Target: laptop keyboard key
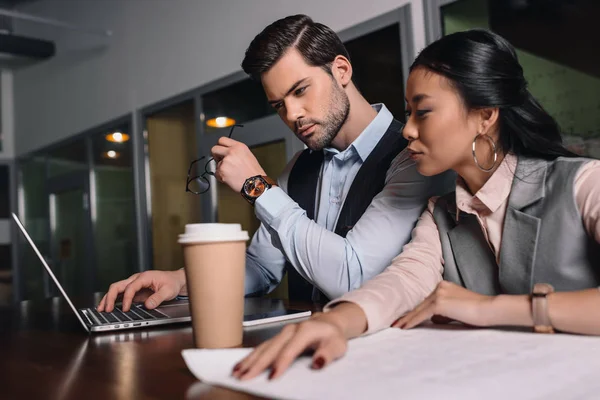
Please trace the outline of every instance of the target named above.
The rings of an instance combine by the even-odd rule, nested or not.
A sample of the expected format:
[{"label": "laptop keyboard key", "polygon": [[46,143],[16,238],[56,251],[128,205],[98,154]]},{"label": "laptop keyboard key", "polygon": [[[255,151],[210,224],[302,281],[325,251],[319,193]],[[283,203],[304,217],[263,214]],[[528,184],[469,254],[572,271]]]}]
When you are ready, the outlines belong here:
[{"label": "laptop keyboard key", "polygon": [[92,308],[88,309],[96,318],[96,323],[105,324],[109,322],[102,314],[106,314],[104,313],[99,313],[96,309]]},{"label": "laptop keyboard key", "polygon": [[139,306],[135,309],[135,311],[136,313],[141,316],[145,319],[150,320],[156,319],[155,317],[148,313],[146,309]]},{"label": "laptop keyboard key", "polygon": [[143,318],[134,312],[132,311],[130,311],[126,312],[122,312],[133,320],[136,321],[140,321],[144,319],[145,318]]},{"label": "laptop keyboard key", "polygon": [[168,318],[168,316],[156,310],[152,310],[147,309],[143,310],[148,313],[157,319],[161,319]]},{"label": "laptop keyboard key", "polygon": [[109,323],[113,323],[120,322],[112,313],[106,312],[105,312],[98,313],[103,316]]},{"label": "laptop keyboard key", "polygon": [[114,308],[114,309],[113,313],[118,320],[122,322],[127,322],[131,321],[131,317],[130,319],[120,308]]}]

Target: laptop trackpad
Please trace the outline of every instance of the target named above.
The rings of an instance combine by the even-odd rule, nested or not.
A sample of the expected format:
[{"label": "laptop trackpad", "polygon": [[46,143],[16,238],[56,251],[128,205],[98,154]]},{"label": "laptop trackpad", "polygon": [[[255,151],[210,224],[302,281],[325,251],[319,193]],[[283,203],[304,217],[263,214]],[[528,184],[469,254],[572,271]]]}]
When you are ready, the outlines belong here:
[{"label": "laptop trackpad", "polygon": [[177,304],[164,304],[158,307],[157,310],[172,318],[188,317],[191,315],[188,302],[184,302]]}]

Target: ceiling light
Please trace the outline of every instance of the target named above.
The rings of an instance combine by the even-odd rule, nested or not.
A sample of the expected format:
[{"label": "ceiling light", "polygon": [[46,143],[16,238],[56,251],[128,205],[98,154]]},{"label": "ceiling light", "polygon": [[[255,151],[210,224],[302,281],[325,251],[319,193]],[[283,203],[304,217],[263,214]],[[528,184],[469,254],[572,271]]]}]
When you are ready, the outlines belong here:
[{"label": "ceiling light", "polygon": [[117,143],[122,143],[127,142],[130,138],[128,134],[123,133],[119,132],[113,132],[115,133],[110,133],[105,136],[107,141]]},{"label": "ceiling light", "polygon": [[218,116],[220,117],[213,118],[206,121],[207,126],[215,128],[223,128],[232,126],[237,122],[233,119],[228,117],[222,116]]},{"label": "ceiling light", "polygon": [[101,154],[105,158],[113,159],[117,159],[120,155],[120,153],[113,150],[110,150]]}]

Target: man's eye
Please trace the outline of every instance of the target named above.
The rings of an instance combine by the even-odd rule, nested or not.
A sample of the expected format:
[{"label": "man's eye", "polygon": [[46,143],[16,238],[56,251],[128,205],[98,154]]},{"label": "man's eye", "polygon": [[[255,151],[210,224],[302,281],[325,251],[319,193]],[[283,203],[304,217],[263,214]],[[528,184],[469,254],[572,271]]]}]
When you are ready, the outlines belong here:
[{"label": "man's eye", "polygon": [[283,102],[279,102],[274,104],[273,103],[273,108],[276,110],[278,110],[283,107]]},{"label": "man's eye", "polygon": [[305,91],[307,87],[305,87],[307,86],[296,89],[295,94],[297,96],[302,95]]}]

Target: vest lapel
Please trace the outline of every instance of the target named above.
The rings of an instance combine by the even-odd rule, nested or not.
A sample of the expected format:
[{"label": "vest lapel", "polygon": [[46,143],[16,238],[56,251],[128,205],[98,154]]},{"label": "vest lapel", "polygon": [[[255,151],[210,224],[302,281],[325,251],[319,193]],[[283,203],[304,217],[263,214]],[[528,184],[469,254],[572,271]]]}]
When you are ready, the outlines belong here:
[{"label": "vest lapel", "polygon": [[299,206],[305,210],[309,218],[314,220],[315,212],[315,206],[317,187],[324,158],[324,151],[311,151],[307,148],[300,155],[290,173],[288,180],[288,193],[290,197],[299,204]]},{"label": "vest lapel", "polygon": [[[324,158],[324,151],[311,151],[307,148],[298,158],[290,173],[288,180],[288,195],[298,203],[300,207],[306,211],[307,217],[314,220],[315,216],[315,207],[317,188],[320,173]],[[288,295],[290,300],[311,302],[312,298],[313,290],[313,285],[304,279],[293,266],[287,264],[286,267],[288,275]]]},{"label": "vest lapel", "polygon": [[[392,161],[402,149],[406,146],[407,142],[401,135],[403,124],[394,119],[383,136],[362,165],[352,183],[350,189],[338,218],[335,230],[336,234],[345,237],[366,210],[373,199],[384,188],[386,175]],[[324,159],[324,151],[312,152],[306,149],[298,158],[290,173],[288,181],[288,193],[306,212],[308,218],[315,219],[315,201],[319,179]],[[301,276],[292,266],[288,264],[287,268],[289,275],[289,300],[314,300],[313,291],[313,285],[306,281]],[[319,266],[323,269],[328,266]]]},{"label": "vest lapel", "polygon": [[361,217],[377,194],[381,192],[384,188],[386,175],[392,161],[406,146],[407,142],[401,134],[403,124],[394,119],[386,132],[375,147],[371,152],[357,173],[351,185],[337,220],[335,231],[338,235],[345,237],[355,224]]},{"label": "vest lapel", "polygon": [[[491,295],[495,295],[499,293],[498,272],[494,254],[490,248],[484,236],[480,226],[475,216],[467,213],[461,212],[459,218],[459,223],[453,228],[448,231],[448,236],[451,246],[455,263],[463,283],[466,288],[480,294]],[[448,206],[455,208],[447,211],[455,218],[456,214],[456,207],[453,201]]]},{"label": "vest lapel", "polygon": [[543,161],[534,161],[520,157],[518,162],[512,187],[504,223],[500,256],[500,283],[504,293],[511,294],[522,294],[531,293],[533,276],[536,257],[536,247],[540,231],[541,219],[528,213],[528,207],[537,202],[545,196],[545,185],[547,169],[547,163]]}]

